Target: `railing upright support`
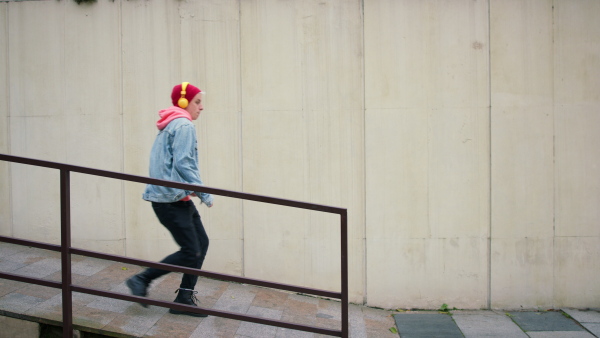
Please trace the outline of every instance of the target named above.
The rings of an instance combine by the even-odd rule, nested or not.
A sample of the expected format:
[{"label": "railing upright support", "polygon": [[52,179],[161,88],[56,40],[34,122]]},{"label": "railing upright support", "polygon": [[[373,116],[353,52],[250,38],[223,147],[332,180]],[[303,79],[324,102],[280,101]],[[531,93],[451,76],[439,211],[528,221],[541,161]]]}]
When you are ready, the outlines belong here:
[{"label": "railing upright support", "polygon": [[342,294],[341,303],[341,311],[342,309],[341,318],[342,323],[341,331],[343,338],[349,338],[349,297],[348,274],[348,232],[347,209],[340,213],[341,232],[340,230],[341,244],[341,296]]},{"label": "railing upright support", "polygon": [[61,219],[61,246],[62,290],[62,295],[63,335],[64,338],[68,338],[73,337],[72,306],[72,288],[71,261],[70,249],[71,247],[71,227],[70,204],[70,171],[61,168],[60,173]]}]

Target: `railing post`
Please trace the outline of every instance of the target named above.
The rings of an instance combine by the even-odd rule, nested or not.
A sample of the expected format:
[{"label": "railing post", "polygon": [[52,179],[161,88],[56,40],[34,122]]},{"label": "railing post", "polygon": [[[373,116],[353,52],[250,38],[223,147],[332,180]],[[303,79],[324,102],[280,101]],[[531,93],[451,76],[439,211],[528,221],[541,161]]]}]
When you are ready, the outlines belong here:
[{"label": "railing post", "polygon": [[348,275],[348,233],[347,210],[344,210],[340,215],[341,229],[340,233],[341,241],[341,301],[342,311],[341,315],[342,325],[341,329],[343,338],[349,338],[349,298]]},{"label": "railing post", "polygon": [[63,338],[69,338],[73,336],[72,309],[72,297],[71,254],[70,256],[71,240],[70,189],[70,172],[65,169],[60,169],[60,176],[61,223],[61,247],[62,289],[62,296],[63,334]]}]

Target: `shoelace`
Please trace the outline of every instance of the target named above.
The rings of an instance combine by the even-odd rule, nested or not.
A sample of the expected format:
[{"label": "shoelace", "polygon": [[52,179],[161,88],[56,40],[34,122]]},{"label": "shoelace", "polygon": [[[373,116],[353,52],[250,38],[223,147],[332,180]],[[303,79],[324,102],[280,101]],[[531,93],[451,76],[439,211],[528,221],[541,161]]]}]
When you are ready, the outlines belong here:
[{"label": "shoelace", "polygon": [[180,288],[176,290],[175,293],[178,293],[180,290],[191,291],[190,299],[191,299],[194,304],[194,305],[198,306],[198,304],[199,300],[197,299],[196,294],[199,292],[197,291],[188,289],[184,289]]}]

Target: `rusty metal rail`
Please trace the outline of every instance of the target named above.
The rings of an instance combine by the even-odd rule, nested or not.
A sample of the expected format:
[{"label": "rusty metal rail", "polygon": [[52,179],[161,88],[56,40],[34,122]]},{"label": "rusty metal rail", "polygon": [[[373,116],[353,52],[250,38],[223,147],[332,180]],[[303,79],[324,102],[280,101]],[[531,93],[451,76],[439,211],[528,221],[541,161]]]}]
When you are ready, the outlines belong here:
[{"label": "rusty metal rail", "polygon": [[[3,236],[0,236],[0,241],[60,252],[61,256],[62,279],[60,283],[6,273],[0,273],[0,278],[62,289],[63,323],[63,337],[72,337],[73,331],[72,292],[79,292],[99,296],[205,314],[232,319],[333,336],[349,337],[348,306],[348,248],[347,209],[309,203],[194,185],[84,167],[1,154],[0,161],[4,161],[60,170],[61,230],[61,246]],[[340,215],[341,245],[341,292],[335,292],[217,273],[142,260],[90,251],[71,247],[70,174],[72,172],[139,183],[166,186],[187,190],[204,192],[222,196],[335,214]],[[250,316],[235,313],[195,307],[169,302],[87,288],[72,284],[71,267],[71,254],[137,265],[190,274],[229,281],[332,298],[341,300],[341,330],[336,330]]]}]

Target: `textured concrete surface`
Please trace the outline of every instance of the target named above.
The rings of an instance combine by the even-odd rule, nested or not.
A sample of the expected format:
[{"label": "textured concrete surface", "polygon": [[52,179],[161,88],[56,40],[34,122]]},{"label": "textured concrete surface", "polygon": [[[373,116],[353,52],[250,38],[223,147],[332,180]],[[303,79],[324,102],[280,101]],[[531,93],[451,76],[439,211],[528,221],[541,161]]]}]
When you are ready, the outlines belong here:
[{"label": "textured concrete surface", "polygon": [[[144,308],[135,303],[78,293],[73,293],[74,325],[83,331],[123,337],[167,337],[171,338],[196,337],[320,337],[321,335],[211,316],[203,318],[169,314],[166,308],[152,306]],[[339,330],[341,326],[341,311],[340,302],[247,285],[200,278],[196,287],[201,307]],[[58,325],[62,322],[62,295],[59,289],[27,284],[0,278],[0,317],[5,321],[21,319],[28,323],[37,322],[45,324]],[[112,292],[130,294],[125,282],[131,276],[141,270],[140,267],[77,256],[73,256],[73,284]],[[56,253],[8,244],[0,242],[0,271],[39,277],[60,282],[60,264],[56,264]],[[349,306],[349,324],[351,337],[398,337],[389,330],[395,325],[390,311],[354,305]],[[173,300],[182,275],[171,273],[154,282],[149,289],[149,298],[169,301]]]}]

